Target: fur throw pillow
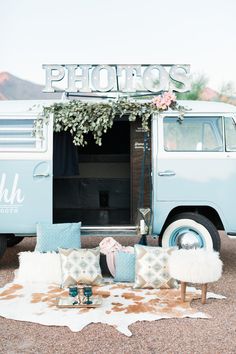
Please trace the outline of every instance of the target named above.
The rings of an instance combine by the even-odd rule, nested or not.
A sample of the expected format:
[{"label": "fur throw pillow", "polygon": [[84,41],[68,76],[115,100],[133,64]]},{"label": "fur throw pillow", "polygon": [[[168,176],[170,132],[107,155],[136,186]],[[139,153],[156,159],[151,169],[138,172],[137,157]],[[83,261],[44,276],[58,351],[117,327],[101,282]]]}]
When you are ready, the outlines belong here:
[{"label": "fur throw pillow", "polygon": [[60,258],[59,254],[54,252],[41,253],[36,251],[34,252],[19,252],[19,268],[16,274],[16,281],[22,283],[27,282],[31,282],[36,283],[34,282],[52,283],[61,284],[62,275],[61,272]]}]

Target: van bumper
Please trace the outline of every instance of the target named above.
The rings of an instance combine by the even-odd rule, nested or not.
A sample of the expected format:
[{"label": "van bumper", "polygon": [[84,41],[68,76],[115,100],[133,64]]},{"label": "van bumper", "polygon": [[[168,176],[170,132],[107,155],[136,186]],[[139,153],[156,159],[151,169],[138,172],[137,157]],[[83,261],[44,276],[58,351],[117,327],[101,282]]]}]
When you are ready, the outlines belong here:
[{"label": "van bumper", "polygon": [[227,236],[231,239],[235,239],[236,241],[236,232],[230,232],[226,234],[228,235]]}]

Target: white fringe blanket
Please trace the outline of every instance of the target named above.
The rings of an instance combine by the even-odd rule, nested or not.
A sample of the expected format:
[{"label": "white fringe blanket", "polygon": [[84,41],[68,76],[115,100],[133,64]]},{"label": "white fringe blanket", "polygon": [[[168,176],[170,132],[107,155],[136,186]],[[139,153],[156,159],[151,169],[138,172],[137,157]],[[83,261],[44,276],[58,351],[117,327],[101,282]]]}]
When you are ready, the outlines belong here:
[{"label": "white fringe blanket", "polygon": [[[57,308],[58,298],[68,296],[68,290],[59,288],[58,285],[38,283],[18,283],[14,282],[4,286],[0,291],[0,316],[10,319],[38,323],[44,325],[67,326],[74,332],[82,330],[86,326],[91,323],[102,323],[110,325],[114,327],[120,332],[128,336],[133,335],[128,327],[132,324],[138,321],[152,321],[167,318],[182,318],[186,317],[197,318],[209,318],[209,316],[195,309],[191,308],[190,304],[193,298],[199,298],[199,292],[194,288],[187,288],[186,303],[181,303],[180,298],[180,291],[177,289],[163,290],[133,289],[132,285],[111,283],[101,286],[93,287],[93,294],[102,296],[102,305],[97,308],[71,308]],[[210,298],[222,299],[226,297],[208,292],[207,297]]]}]

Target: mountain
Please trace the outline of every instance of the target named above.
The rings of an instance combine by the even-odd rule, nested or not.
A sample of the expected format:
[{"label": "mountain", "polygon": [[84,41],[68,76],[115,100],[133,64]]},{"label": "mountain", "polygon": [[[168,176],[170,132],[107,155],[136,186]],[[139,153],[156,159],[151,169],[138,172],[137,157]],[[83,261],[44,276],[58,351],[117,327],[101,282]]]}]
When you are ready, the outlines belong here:
[{"label": "mountain", "polygon": [[33,83],[29,81],[21,79],[7,72],[0,72],[0,100],[16,100],[20,99],[24,100],[33,99],[54,99],[61,98],[61,93],[46,93],[42,92],[44,86],[37,84]]}]

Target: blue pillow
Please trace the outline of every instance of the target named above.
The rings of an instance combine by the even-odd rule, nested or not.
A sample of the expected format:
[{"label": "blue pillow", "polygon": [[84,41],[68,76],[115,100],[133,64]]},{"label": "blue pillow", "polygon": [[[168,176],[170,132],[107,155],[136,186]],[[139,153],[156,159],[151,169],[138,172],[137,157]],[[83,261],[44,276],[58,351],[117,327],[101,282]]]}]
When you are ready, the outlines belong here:
[{"label": "blue pillow", "polygon": [[135,254],[133,253],[117,252],[115,256],[116,271],[114,281],[119,282],[134,282],[135,280]]},{"label": "blue pillow", "polygon": [[43,252],[58,251],[58,248],[81,248],[80,232],[81,222],[77,223],[64,223],[58,224],[38,223],[36,228],[37,232],[37,239],[35,251]]}]

